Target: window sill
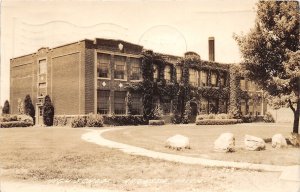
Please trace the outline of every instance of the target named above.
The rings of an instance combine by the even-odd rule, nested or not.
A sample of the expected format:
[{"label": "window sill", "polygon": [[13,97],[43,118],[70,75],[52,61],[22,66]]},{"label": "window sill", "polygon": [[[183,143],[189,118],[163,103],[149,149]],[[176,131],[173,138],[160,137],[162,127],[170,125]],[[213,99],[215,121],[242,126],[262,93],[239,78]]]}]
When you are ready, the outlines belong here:
[{"label": "window sill", "polygon": [[111,78],[98,77],[96,78],[99,80],[111,80]]},{"label": "window sill", "polygon": [[139,79],[141,80],[129,80],[132,82],[142,82],[144,80]]},{"label": "window sill", "polygon": [[113,80],[120,81],[127,81],[127,79],[115,79]]}]

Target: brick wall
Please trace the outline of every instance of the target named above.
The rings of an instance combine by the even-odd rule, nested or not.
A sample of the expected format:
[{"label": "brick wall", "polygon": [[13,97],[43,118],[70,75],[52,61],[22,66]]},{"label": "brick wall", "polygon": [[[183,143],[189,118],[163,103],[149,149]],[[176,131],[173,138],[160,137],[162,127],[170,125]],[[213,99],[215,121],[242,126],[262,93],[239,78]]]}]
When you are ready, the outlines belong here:
[{"label": "brick wall", "polygon": [[10,69],[11,76],[10,77],[10,101],[11,113],[17,113],[18,99],[20,99],[24,100],[25,96],[29,94],[35,103],[34,96],[36,93],[36,85],[35,80],[36,82],[35,64],[35,59],[33,55],[28,55],[26,56],[17,58],[13,60],[11,60]]},{"label": "brick wall", "polygon": [[80,92],[79,88],[80,84],[79,67],[79,61],[80,53],[74,53],[65,56],[57,57],[52,59],[53,74],[52,75],[52,98],[55,108],[55,115],[66,115],[79,114],[79,101]]},{"label": "brick wall", "polygon": [[92,49],[85,49],[85,113],[94,113],[94,106],[96,105],[94,101],[95,97],[94,96],[95,85],[94,74],[95,70],[94,61],[94,50]]}]

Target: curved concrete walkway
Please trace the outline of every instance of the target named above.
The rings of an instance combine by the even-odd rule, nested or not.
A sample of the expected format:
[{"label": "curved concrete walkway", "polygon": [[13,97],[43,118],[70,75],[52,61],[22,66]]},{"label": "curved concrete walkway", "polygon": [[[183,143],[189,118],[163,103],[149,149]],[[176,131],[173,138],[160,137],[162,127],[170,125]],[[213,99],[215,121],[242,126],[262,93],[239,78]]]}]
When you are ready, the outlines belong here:
[{"label": "curved concrete walkway", "polygon": [[206,166],[221,167],[228,167],[242,169],[270,171],[282,172],[288,166],[279,166],[264,164],[258,164],[239,162],[222,161],[218,160],[213,160],[201,158],[191,157],[179,155],[153,151],[143,148],[125,144],[116,142],[103,138],[102,135],[105,132],[116,130],[124,129],[126,128],[110,128],[112,129],[96,130],[89,130],[89,132],[82,135],[82,139],[88,142],[91,142],[103,146],[118,149],[126,153],[136,155],[154,158],[168,161],[177,162],[188,164],[194,164]]}]

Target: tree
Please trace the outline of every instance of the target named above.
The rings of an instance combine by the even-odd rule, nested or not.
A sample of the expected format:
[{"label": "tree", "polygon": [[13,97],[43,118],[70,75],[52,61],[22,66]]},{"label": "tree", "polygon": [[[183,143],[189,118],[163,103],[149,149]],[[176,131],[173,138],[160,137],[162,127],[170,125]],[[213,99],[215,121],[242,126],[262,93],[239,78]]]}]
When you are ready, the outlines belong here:
[{"label": "tree", "polygon": [[22,115],[23,113],[24,115],[24,104],[23,100],[19,98],[18,101],[18,114]]},{"label": "tree", "polygon": [[273,98],[277,98],[276,101],[281,100],[287,103],[287,104],[292,110],[294,114],[293,132],[298,134],[299,128],[300,102],[299,94],[300,88],[300,76],[299,67],[300,63],[299,38],[299,22],[300,18],[299,9],[299,3],[296,1],[259,1],[257,4],[257,14],[254,29],[253,27],[247,35],[234,35],[242,54],[243,60],[242,64],[245,68],[247,77],[254,81]]},{"label": "tree", "polygon": [[4,103],[4,105],[2,109],[2,113],[5,114],[9,114],[10,112],[10,107],[9,102],[7,99]]},{"label": "tree", "polygon": [[43,107],[43,120],[45,125],[47,126],[51,126],[53,125],[54,113],[54,108],[49,95],[47,95],[46,94],[45,99]]},{"label": "tree", "polygon": [[25,99],[24,100],[24,106],[25,104],[24,109],[25,114],[30,116],[30,118],[31,116],[34,122],[35,119],[35,109],[33,103],[32,105],[32,101],[30,95],[26,95]]}]

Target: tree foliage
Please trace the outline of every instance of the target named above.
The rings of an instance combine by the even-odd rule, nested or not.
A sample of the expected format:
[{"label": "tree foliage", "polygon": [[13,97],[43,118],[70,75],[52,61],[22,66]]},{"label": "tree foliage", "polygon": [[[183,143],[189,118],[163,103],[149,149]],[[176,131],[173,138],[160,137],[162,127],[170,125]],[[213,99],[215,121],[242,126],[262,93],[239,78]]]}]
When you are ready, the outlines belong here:
[{"label": "tree foliage", "polygon": [[9,114],[10,112],[10,105],[8,100],[7,99],[4,103],[4,105],[2,109],[2,113],[5,114]]},{"label": "tree foliage", "polygon": [[45,98],[45,99],[43,107],[43,120],[45,125],[47,126],[51,126],[53,125],[54,113],[54,108],[49,95],[48,94]]},{"label": "tree foliage", "polygon": [[19,98],[18,101],[18,114],[22,115],[23,113],[24,115],[24,101],[23,100]]},{"label": "tree foliage", "polygon": [[35,117],[35,109],[33,103],[32,105],[32,101],[30,95],[26,95],[25,99],[24,100],[24,110],[25,114],[30,116],[30,118],[31,116],[34,121]]},{"label": "tree foliage", "polygon": [[265,90],[274,98],[277,98],[276,101],[283,99],[294,112],[294,125],[293,132],[298,132],[299,126],[300,101],[299,96],[300,79],[299,68],[300,63],[299,38],[299,3],[296,1],[259,1],[257,5],[257,14],[254,28],[252,28],[248,34],[239,36],[235,34],[235,38],[238,44],[244,60],[243,63],[245,67],[247,76],[252,80],[253,80]]}]

